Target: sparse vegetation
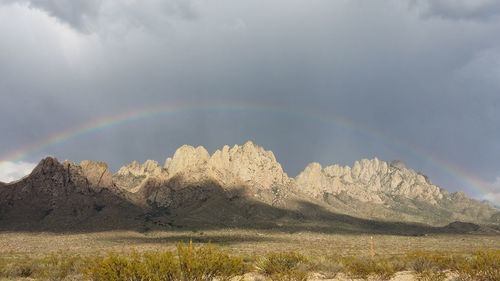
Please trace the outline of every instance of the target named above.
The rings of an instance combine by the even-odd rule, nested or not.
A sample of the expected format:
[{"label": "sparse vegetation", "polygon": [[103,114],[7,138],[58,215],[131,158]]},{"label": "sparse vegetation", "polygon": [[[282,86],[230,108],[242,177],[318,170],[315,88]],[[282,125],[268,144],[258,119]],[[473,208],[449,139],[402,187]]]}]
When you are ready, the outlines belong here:
[{"label": "sparse vegetation", "polygon": [[308,271],[307,270],[307,261],[306,257],[301,254],[297,252],[277,252],[275,253],[270,253],[265,256],[259,260],[256,265],[257,270],[267,276],[272,280],[281,281],[300,281],[307,280]]},{"label": "sparse vegetation", "polygon": [[54,281],[63,280],[71,275],[78,275],[81,270],[81,266],[83,261],[80,257],[58,254],[51,254],[42,258],[36,258],[22,257],[12,260],[0,260],[0,277],[17,279],[15,278],[30,278]]},{"label": "sparse vegetation", "polygon": [[485,250],[483,251],[479,251],[471,255],[466,257],[455,269],[458,274],[458,281],[496,281],[500,280],[500,250]]},{"label": "sparse vegetation", "polygon": [[342,259],[342,263],[345,269],[346,273],[354,277],[361,278],[365,279],[371,276],[379,280],[388,280],[393,277],[395,273],[403,268],[398,263],[393,260],[382,258],[360,257],[347,257]]},{"label": "sparse vegetation", "polygon": [[122,280],[139,281],[143,280],[158,281],[172,281],[176,280],[191,281],[210,281],[215,278],[222,281],[228,280],[235,276],[243,274],[243,260],[239,257],[234,257],[214,246],[210,244],[204,246],[196,247],[191,243],[187,244],[181,243],[177,245],[177,250],[176,254],[170,251],[141,253],[133,252],[129,255],[123,255],[111,253],[104,257],[100,257],[96,258],[91,262],[86,270],[86,276],[91,280],[101,281]]},{"label": "sparse vegetation", "polygon": [[217,248],[210,244],[202,247],[194,247],[191,242],[187,245],[181,243],[177,245],[177,251],[180,265],[181,279],[185,281],[209,281],[215,278],[222,281],[230,280],[233,277],[243,274],[243,259],[240,257],[231,256],[227,253]]},{"label": "sparse vegetation", "polygon": [[[328,278],[334,278],[339,272],[350,278],[369,278],[369,280],[388,280],[398,272],[408,271],[407,275],[414,275],[414,280],[430,281],[449,280],[452,275],[455,281],[500,281],[500,249],[492,244],[485,250],[460,248],[460,245],[471,245],[471,240],[466,241],[453,249],[457,252],[446,251],[442,249],[429,251],[405,251],[406,244],[397,241],[412,241],[415,249],[431,248],[427,238],[436,244],[436,238],[402,237],[377,237],[376,255],[369,255],[369,243],[364,244],[364,251],[353,251],[348,242],[355,239],[367,241],[366,237],[307,234],[297,234],[288,240],[275,239],[275,240],[260,238],[253,242],[250,235],[218,238],[221,246],[210,244],[176,244],[174,239],[164,244],[153,244],[147,248],[138,248],[134,251],[119,247],[96,250],[95,253],[85,252],[86,248],[78,248],[78,251],[57,252],[46,255],[8,252],[0,247],[0,280],[131,280],[149,280],[153,281],[174,280],[179,281],[196,280],[236,280],[245,273],[259,274],[262,280],[307,280],[308,276],[318,273]],[[217,236],[208,230],[202,235],[189,231],[189,236],[179,241],[192,239],[204,243]],[[484,244],[497,237],[484,236],[477,238]],[[470,237],[460,236],[460,239],[477,239],[474,235]],[[345,238],[345,244],[333,241]],[[328,251],[334,246],[339,247],[334,251]],[[392,243],[395,247],[382,246],[385,242],[386,246]],[[326,239],[331,239],[330,244],[325,244]],[[153,234],[151,239],[159,239]],[[124,245],[122,240],[116,245]],[[225,245],[223,241],[232,241]],[[400,251],[395,253],[390,250]]]}]

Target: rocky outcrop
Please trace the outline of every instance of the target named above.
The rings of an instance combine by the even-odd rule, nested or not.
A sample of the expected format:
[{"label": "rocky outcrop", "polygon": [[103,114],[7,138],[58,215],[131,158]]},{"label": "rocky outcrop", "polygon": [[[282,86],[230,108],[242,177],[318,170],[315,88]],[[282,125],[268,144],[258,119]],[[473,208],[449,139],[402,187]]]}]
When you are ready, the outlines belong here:
[{"label": "rocky outcrop", "polygon": [[397,161],[389,163],[376,159],[369,160],[365,159],[355,162],[353,167],[334,165],[323,168],[317,163],[310,164],[295,179],[298,188],[316,199],[325,201],[335,207],[338,211],[368,218],[419,222],[434,224],[442,224],[454,220],[475,222],[480,221],[486,221],[496,223],[494,217],[498,210],[486,204],[467,197],[462,193],[450,193],[431,183],[428,177],[406,167],[404,163]]},{"label": "rocky outcrop", "polygon": [[[106,228],[106,222],[113,221],[114,227],[123,223],[133,217],[139,215],[142,211],[134,205],[120,189],[115,186],[112,180],[112,175],[105,163],[99,162],[83,161],[80,165],[67,161],[61,163],[55,158],[48,157],[42,160],[34,169],[30,175],[14,183],[0,187],[0,220],[4,226],[14,226],[20,229],[29,228],[68,229],[72,228],[87,227]],[[120,213],[127,216],[116,215]]]},{"label": "rocky outcrop", "polygon": [[142,164],[137,163],[139,162],[134,161],[127,165],[119,169],[119,171],[113,176],[113,180],[115,184],[119,187],[129,191],[135,193],[140,189],[142,184],[146,182],[148,178],[154,178],[160,181],[163,180],[164,182],[168,178],[168,174],[166,169],[162,167],[159,163],[153,160],[147,160]]},{"label": "rocky outcrop", "polygon": [[112,174],[109,169],[107,164],[103,162],[97,162],[85,160],[80,163],[80,165],[82,176],[86,178],[90,186],[91,186],[95,189],[99,189],[103,187],[111,187],[114,185],[113,182]]},{"label": "rocky outcrop", "polygon": [[296,178],[297,185],[307,193],[320,199],[325,193],[337,195],[345,191],[349,196],[362,202],[368,202],[382,204],[385,202],[384,197],[389,196],[401,196],[410,199],[415,199],[425,201],[435,205],[442,199],[444,195],[441,189],[430,182],[425,176],[406,168],[403,164],[399,163],[395,166],[375,158],[371,160],[364,159],[354,163],[353,167],[336,165],[328,166],[323,169],[320,164],[316,163],[311,164],[302,172]]},{"label": "rocky outcrop", "polygon": [[235,145],[231,148],[225,145],[222,149],[215,151],[209,160],[209,169],[215,178],[224,185],[234,185],[253,186],[262,189],[269,189],[274,186],[284,186],[290,183],[290,180],[280,165],[271,151],[267,151],[249,141],[242,146]]},{"label": "rocky outcrop", "polygon": [[141,194],[152,205],[166,207],[179,206],[179,204],[206,198],[215,191],[230,194],[236,191],[246,193],[252,196],[261,191],[268,191],[274,188],[288,188],[291,182],[272,152],[267,151],[251,142],[247,142],[243,146],[236,145],[232,147],[226,146],[210,155],[204,147],[196,147],[185,145],[176,150],[172,158],[166,159],[164,168],[160,169],[156,165],[152,165],[154,169],[144,169],[144,165],[132,164],[121,169],[114,177],[119,186],[124,186],[125,179],[136,184],[135,188],[128,187],[127,189]]},{"label": "rocky outcrop", "polygon": [[189,183],[193,183],[205,181],[214,181],[225,187],[240,186],[249,186],[261,189],[268,189],[274,186],[282,186],[287,185],[290,181],[288,177],[280,165],[271,151],[267,151],[251,142],[248,142],[241,146],[236,145],[231,148],[226,146],[210,155],[206,149],[200,146],[195,148],[191,146],[185,145],[179,148],[171,159],[167,159],[165,167],[170,178],[175,178]]}]

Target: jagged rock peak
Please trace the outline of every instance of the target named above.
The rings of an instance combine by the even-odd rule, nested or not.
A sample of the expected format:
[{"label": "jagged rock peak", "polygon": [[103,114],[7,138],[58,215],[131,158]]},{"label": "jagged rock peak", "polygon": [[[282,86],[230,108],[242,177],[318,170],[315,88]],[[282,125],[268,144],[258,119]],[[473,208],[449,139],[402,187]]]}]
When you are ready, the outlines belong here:
[{"label": "jagged rock peak", "polygon": [[131,175],[135,177],[138,177],[152,175],[157,175],[162,174],[167,172],[157,161],[151,160],[146,160],[142,165],[136,161],[134,161],[127,165],[120,168],[116,174],[120,176],[127,176]]},{"label": "jagged rock peak", "polygon": [[218,182],[223,186],[250,185],[262,188],[268,188],[274,185],[283,185],[290,181],[287,176],[283,171],[280,165],[271,151],[267,151],[250,141],[242,145],[235,145],[231,148],[226,145],[220,149],[215,151],[211,156],[203,146],[196,147],[185,145],[181,146],[175,153],[173,157],[166,160],[165,166],[170,178],[180,174],[189,182],[193,182],[203,180],[214,180]]},{"label": "jagged rock peak", "polygon": [[56,158],[52,157],[49,156],[41,160],[35,168],[33,169],[32,174],[38,174],[42,173],[43,174],[47,174],[61,169],[63,166]]},{"label": "jagged rock peak", "polygon": [[424,176],[410,169],[404,168],[400,165],[393,165],[375,158],[373,159],[364,159],[355,162],[351,169],[347,166],[343,167],[336,165],[329,166],[322,169],[320,165],[316,163],[311,164],[302,172],[296,177],[297,185],[313,196],[320,197],[325,193],[336,194],[343,192],[349,193],[350,196],[361,201],[380,203],[384,203],[384,196],[392,196],[396,195],[414,199],[426,200],[427,202],[435,204],[438,200],[442,199],[444,194],[441,189],[434,185]]},{"label": "jagged rock peak", "polygon": [[231,148],[225,146],[221,149],[214,152],[210,159],[209,164],[212,171],[217,171],[217,175],[221,175],[224,182],[234,182],[235,179],[239,180],[239,183],[249,184],[261,188],[267,189],[275,185],[286,185],[290,180],[280,165],[271,151],[267,151],[263,148],[248,140],[243,146],[236,145]]},{"label": "jagged rock peak", "polygon": [[24,184],[28,183],[32,184],[37,188],[41,190],[50,190],[55,186],[65,186],[70,183],[71,183],[79,187],[89,187],[93,190],[98,191],[105,187],[114,187],[112,179],[112,175],[106,163],[102,162],[97,162],[85,160],[78,164],[66,160],[62,163],[53,157],[46,157],[39,162],[30,175],[29,175],[19,181],[24,181]]},{"label": "jagged rock peak", "polygon": [[173,157],[169,160],[167,159],[165,167],[170,175],[174,175],[182,171],[194,170],[198,170],[206,168],[206,165],[210,159],[210,155],[206,149],[202,146],[195,147],[188,145],[184,145],[179,148],[175,152]]}]

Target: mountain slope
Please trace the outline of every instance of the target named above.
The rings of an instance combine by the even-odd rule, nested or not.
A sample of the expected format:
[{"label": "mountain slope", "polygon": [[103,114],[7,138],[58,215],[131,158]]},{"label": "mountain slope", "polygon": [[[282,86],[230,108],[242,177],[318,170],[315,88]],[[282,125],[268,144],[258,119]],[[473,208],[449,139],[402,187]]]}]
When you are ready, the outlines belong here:
[{"label": "mountain slope", "polygon": [[[442,229],[423,225],[444,225],[457,221],[491,224],[499,224],[499,210],[458,193],[450,193],[432,184],[428,178],[405,167],[400,163],[389,163],[375,159],[356,162],[353,167],[342,167],[335,165],[323,168],[318,163],[312,163],[294,179],[287,176],[271,151],[267,151],[251,142],[242,145],[226,146],[210,155],[204,147],[181,146],[162,166],[157,162],[149,160],[142,164],[134,162],[121,168],[113,176],[105,163],[85,161],[79,164],[68,162],[60,163],[54,158],[43,159],[30,175],[15,183],[0,184],[0,229],[105,229],[128,228],[139,229],[189,227],[222,227],[235,226],[257,228],[285,228],[293,230],[404,233],[438,232]],[[456,231],[462,224],[455,224],[445,231]],[[464,229],[477,229],[466,224]]]},{"label": "mountain slope", "polygon": [[133,203],[134,199],[116,187],[112,181],[112,176],[105,163],[84,161],[79,165],[70,162],[60,163],[55,159],[50,157],[41,161],[30,175],[16,182],[9,184],[0,187],[0,229],[6,227],[22,229],[69,229],[88,228],[101,229],[125,227],[132,222],[131,218],[142,214],[142,210]]}]

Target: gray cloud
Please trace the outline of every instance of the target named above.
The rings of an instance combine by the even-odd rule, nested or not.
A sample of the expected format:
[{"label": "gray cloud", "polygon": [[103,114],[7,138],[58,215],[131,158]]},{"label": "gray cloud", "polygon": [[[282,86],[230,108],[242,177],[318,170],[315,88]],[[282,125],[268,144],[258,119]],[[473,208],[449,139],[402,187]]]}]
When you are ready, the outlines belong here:
[{"label": "gray cloud", "polygon": [[461,19],[470,20],[478,20],[482,21],[491,19],[491,18],[500,16],[500,2],[493,0],[413,0],[414,4],[416,3],[421,9],[423,16],[430,17],[438,17],[457,20]]},{"label": "gray cloud", "polygon": [[94,21],[99,14],[100,7],[103,1],[99,0],[77,0],[73,1],[57,0],[4,0],[3,3],[18,3],[28,5],[32,8],[42,10],[46,12],[50,15],[80,30],[86,30],[91,21]]},{"label": "gray cloud", "polygon": [[74,0],[70,1],[64,0],[2,0],[3,3],[10,4],[17,3],[27,5],[31,8],[38,9],[80,31],[87,32],[96,32],[113,28],[127,28],[131,27],[142,28],[154,28],[159,24],[164,24],[168,17],[178,17],[184,19],[195,19],[198,15],[194,1],[188,0],[171,0],[165,1],[157,0],[135,1],[103,0]]},{"label": "gray cloud", "polygon": [[[485,14],[472,21],[429,20],[408,7],[408,1],[381,1],[279,0],[275,1],[96,1],[92,7],[75,6],[74,12],[60,17],[49,4],[0,5],[0,12],[0,142],[0,156],[57,133],[101,117],[158,105],[190,104],[201,109],[152,116],[93,131],[41,149],[28,155],[25,160],[34,161],[47,154],[76,161],[87,159],[106,160],[115,169],[129,160],[151,158],[162,161],[182,144],[203,145],[212,150],[225,144],[241,143],[249,139],[274,151],[289,174],[294,175],[310,162],[351,164],[359,158],[401,159],[412,167],[429,175],[433,181],[451,190],[464,190],[478,197],[484,196],[457,175],[448,173],[442,163],[452,163],[490,184],[493,195],[500,165],[500,100],[499,91],[500,47],[500,19]],[[214,104],[226,109],[213,110]]]}]

